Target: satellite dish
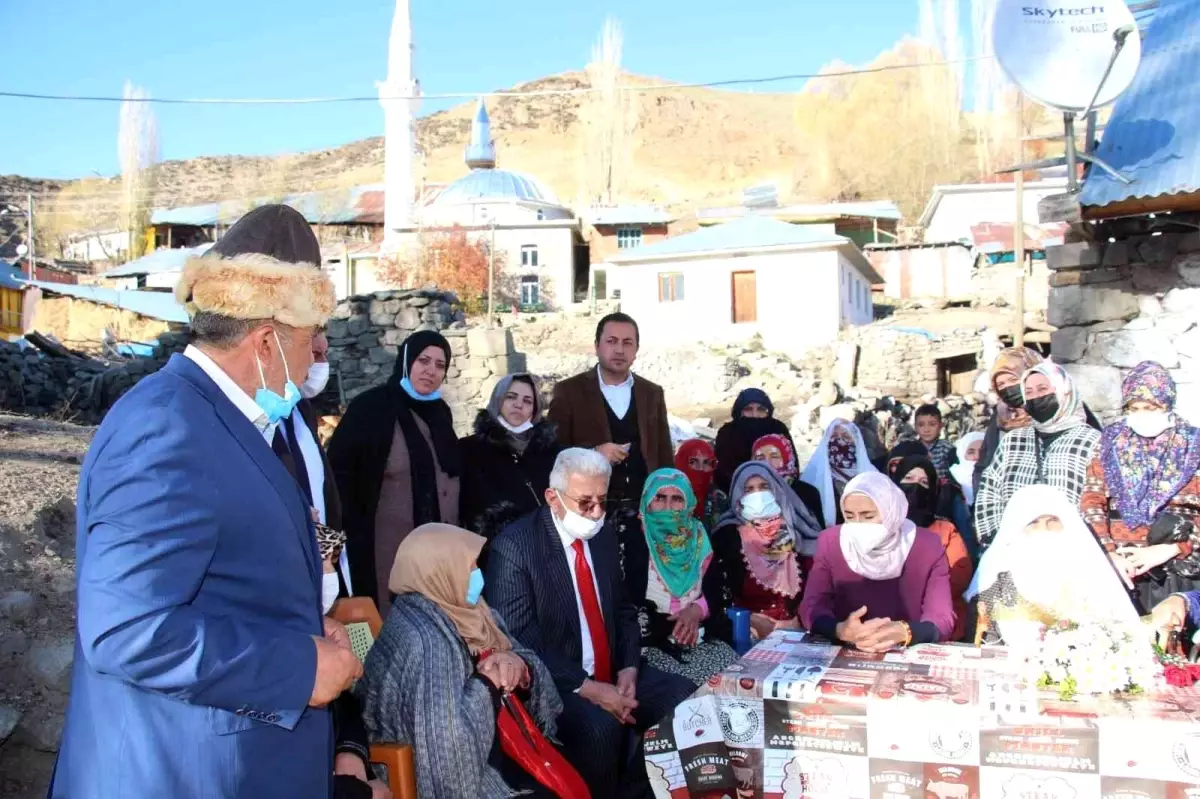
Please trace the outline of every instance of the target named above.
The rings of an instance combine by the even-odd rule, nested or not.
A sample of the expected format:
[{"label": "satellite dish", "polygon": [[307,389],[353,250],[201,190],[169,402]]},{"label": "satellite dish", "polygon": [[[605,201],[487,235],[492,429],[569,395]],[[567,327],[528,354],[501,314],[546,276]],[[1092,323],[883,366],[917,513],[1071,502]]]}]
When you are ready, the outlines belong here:
[{"label": "satellite dish", "polygon": [[1141,54],[1141,42],[1136,21],[1123,0],[998,0],[993,27],[994,52],[1005,74],[1026,95],[1037,102],[1060,111],[1078,113],[1110,104],[1130,86],[1137,71]]}]

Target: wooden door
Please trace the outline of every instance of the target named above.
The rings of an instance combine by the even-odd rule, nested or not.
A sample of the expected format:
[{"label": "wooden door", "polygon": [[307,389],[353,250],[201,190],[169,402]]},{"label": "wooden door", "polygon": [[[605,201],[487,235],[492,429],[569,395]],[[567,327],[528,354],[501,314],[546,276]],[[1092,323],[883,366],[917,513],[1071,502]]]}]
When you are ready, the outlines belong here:
[{"label": "wooden door", "polygon": [[740,323],[757,322],[756,272],[751,271],[732,273],[732,321],[736,324]]}]

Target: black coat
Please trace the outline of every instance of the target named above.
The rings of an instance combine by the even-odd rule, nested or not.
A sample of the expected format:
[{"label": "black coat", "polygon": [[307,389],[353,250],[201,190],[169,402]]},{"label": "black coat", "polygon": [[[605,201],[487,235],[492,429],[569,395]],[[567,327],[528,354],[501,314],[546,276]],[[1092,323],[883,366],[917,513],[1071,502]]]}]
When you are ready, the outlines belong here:
[{"label": "black coat", "polygon": [[[621,542],[623,570],[627,597],[638,607],[643,646],[651,646],[677,657],[682,651],[669,641],[676,624],[652,602],[646,598],[649,579],[650,558],[648,546],[640,522],[627,525],[625,539]],[[732,646],[732,625],[726,614],[729,605],[718,576],[717,560],[715,551],[702,580],[701,589],[709,610],[709,615],[702,625],[705,632],[704,641],[721,640]]]},{"label": "black coat", "polygon": [[773,434],[785,436],[795,454],[795,446],[788,427],[781,421],[772,417],[761,419],[735,419],[725,424],[719,429],[714,446],[717,464],[714,474],[714,485],[723,492],[730,494],[730,485],[734,472],[744,463],[751,460],[753,444],[762,436]]},{"label": "black coat", "polygon": [[507,431],[485,410],[480,410],[475,421],[474,434],[460,440],[463,469],[460,482],[460,525],[491,540],[509,523],[538,509],[544,504],[544,494],[549,485],[549,477],[560,449],[554,423],[544,420],[534,427],[525,452],[519,455],[511,446]]}]

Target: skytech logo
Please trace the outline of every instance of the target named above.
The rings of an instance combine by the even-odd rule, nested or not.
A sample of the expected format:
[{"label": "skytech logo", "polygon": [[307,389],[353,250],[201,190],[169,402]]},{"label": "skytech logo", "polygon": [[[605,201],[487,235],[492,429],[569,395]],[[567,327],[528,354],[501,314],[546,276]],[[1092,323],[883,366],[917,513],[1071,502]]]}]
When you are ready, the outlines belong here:
[{"label": "skytech logo", "polygon": [[1047,8],[1028,6],[1022,8],[1023,16],[1039,21],[1064,21],[1068,19],[1077,19],[1081,17],[1093,17],[1103,15],[1105,8],[1101,5],[1089,5],[1091,6]]}]

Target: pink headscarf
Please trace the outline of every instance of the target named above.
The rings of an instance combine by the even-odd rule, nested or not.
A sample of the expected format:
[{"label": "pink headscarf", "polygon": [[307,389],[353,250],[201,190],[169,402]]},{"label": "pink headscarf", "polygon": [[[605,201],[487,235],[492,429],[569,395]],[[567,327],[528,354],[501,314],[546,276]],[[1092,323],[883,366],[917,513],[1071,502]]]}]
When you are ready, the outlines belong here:
[{"label": "pink headscarf", "polygon": [[908,502],[902,490],[887,476],[877,472],[867,472],[856,476],[847,484],[842,497],[843,512],[848,496],[860,494],[872,500],[879,511],[880,521],[875,524],[849,522],[842,525],[839,535],[840,548],[850,569],[858,575],[871,580],[887,580],[899,577],[915,539],[916,527],[908,518]]}]

